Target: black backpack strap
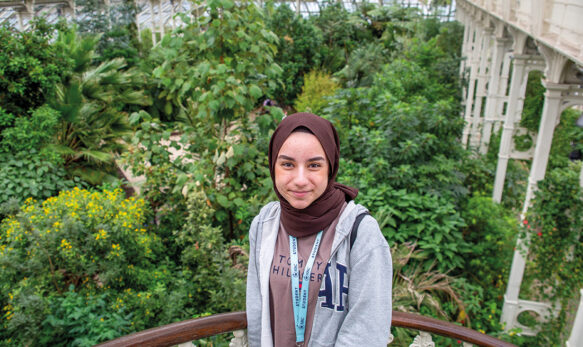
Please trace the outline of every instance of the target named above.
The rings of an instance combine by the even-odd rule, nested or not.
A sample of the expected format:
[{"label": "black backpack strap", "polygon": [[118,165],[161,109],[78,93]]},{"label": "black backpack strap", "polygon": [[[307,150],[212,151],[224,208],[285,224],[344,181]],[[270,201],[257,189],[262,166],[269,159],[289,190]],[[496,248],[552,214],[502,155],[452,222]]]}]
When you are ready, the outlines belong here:
[{"label": "black backpack strap", "polygon": [[353,226],[350,237],[350,248],[351,250],[356,239],[359,225],[364,217],[369,214],[371,214],[367,211],[357,215],[357,216],[353,225]]}]

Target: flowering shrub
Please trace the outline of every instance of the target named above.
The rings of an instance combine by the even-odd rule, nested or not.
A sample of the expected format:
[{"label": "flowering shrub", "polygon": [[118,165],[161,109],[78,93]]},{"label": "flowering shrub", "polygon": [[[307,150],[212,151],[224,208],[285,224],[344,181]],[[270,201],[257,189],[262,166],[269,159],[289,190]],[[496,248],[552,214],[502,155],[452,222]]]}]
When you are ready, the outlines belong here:
[{"label": "flowering shrub", "polygon": [[0,225],[0,302],[3,308],[0,314],[2,325],[10,331],[15,331],[20,328],[35,329],[50,308],[44,296],[49,295],[62,296],[71,285],[78,291],[93,293],[124,289],[128,286],[145,289],[150,281],[149,271],[155,257],[155,250],[161,249],[159,237],[147,231],[145,224],[148,212],[143,199],[125,198],[122,190],[95,192],[75,188],[41,202],[28,198],[18,213],[4,219]]},{"label": "flowering shrub", "polygon": [[39,203],[31,198],[27,199],[17,215],[6,218],[0,226],[0,258],[3,264],[4,276],[10,276],[15,283],[25,277],[34,278],[42,283],[52,283],[58,292],[63,292],[69,284],[95,286],[100,287],[104,285],[119,286],[128,281],[132,282],[139,281],[132,268],[147,264],[158,241],[155,236],[147,232],[144,226],[146,217],[145,202],[140,199],[125,199],[121,190],[98,192],[92,192],[75,188]]}]

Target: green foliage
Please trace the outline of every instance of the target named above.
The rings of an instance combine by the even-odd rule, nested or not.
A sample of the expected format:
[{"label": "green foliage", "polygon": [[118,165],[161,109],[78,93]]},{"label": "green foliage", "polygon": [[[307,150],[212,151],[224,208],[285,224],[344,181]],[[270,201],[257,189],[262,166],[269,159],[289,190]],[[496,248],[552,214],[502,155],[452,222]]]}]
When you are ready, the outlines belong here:
[{"label": "green foliage", "polygon": [[99,63],[107,61],[116,58],[123,58],[127,61],[129,66],[135,66],[139,57],[141,46],[137,38],[137,26],[135,22],[138,9],[136,3],[132,1],[126,1],[114,3],[108,3],[96,0],[78,0],[76,3],[76,17],[80,20],[75,20],[79,33],[92,35],[96,33],[100,34],[96,48],[98,53],[95,60]]},{"label": "green foliage", "polygon": [[463,211],[463,217],[467,224],[464,230],[464,239],[472,245],[469,256],[470,260],[464,270],[473,282],[477,283],[484,287],[496,288],[500,291],[504,289],[501,280],[506,278],[510,266],[515,240],[518,230],[516,219],[502,206],[493,202],[491,198],[475,193],[469,200]]},{"label": "green foliage", "polygon": [[576,122],[581,115],[581,112],[575,109],[566,109],[561,115],[561,120],[559,124],[555,129],[553,136],[553,141],[549,159],[548,170],[561,167],[567,167],[570,159],[569,157],[572,152],[578,150],[583,153],[583,129],[575,125]]},{"label": "green foliage", "polygon": [[[266,155],[269,136],[283,115],[280,109],[273,108],[271,113],[256,116],[252,122],[235,123],[223,142],[204,133],[209,129],[204,126],[193,127],[177,124],[181,130],[180,135],[171,138],[172,129],[144,112],[132,115],[131,120],[140,127],[136,132],[130,152],[124,156],[127,163],[130,164],[135,175],[146,175],[147,181],[141,188],[159,218],[171,218],[173,228],[167,229],[167,223],[161,223],[167,236],[182,225],[186,211],[183,191],[202,188],[215,211],[215,225],[220,226],[228,239],[241,236],[247,232],[251,219],[272,193]],[[181,153],[180,157],[175,158],[172,153],[178,149]]]},{"label": "green foliage", "polygon": [[24,200],[30,197],[34,199],[45,199],[55,195],[60,191],[72,188],[75,184],[74,180],[67,179],[65,170],[56,162],[49,160],[43,155],[39,155],[34,149],[28,152],[18,152],[14,154],[4,153],[0,154],[0,216],[8,213],[15,205],[19,206]]},{"label": "green foliage", "polygon": [[[0,296],[5,312],[1,322],[8,334],[18,341],[38,341],[44,333],[39,323],[48,318],[48,313],[58,314],[69,299],[64,297],[65,303],[55,299],[49,305],[44,298],[48,294],[62,297],[70,285],[75,286],[76,290],[88,293],[122,290],[128,287],[144,290],[150,286],[154,260],[162,250],[159,238],[144,228],[148,212],[144,199],[124,198],[121,190],[98,192],[91,192],[76,188],[70,191],[65,191],[38,204],[31,198],[27,199],[18,213],[4,219],[0,225],[0,286],[4,295]],[[121,306],[118,301],[116,311],[120,313]]]},{"label": "green foliage", "polygon": [[424,86],[431,88],[427,83],[422,84],[419,77],[423,70],[417,65],[403,61],[395,61],[384,68],[383,73],[378,75],[373,85],[366,89],[349,89],[340,91],[326,111],[339,130],[343,147],[343,156],[365,165],[379,181],[389,182],[396,189],[405,188],[410,191],[419,189],[443,195],[458,196],[466,191],[461,185],[461,177],[458,166],[458,159],[462,157],[463,150],[457,139],[463,127],[463,120],[458,116],[457,108],[452,99],[431,103],[422,96],[410,96],[424,93]]},{"label": "green foliage", "polygon": [[[57,83],[68,74],[70,62],[57,45],[50,44],[55,30],[62,25],[49,25],[43,18],[31,22],[30,30],[20,31],[4,26],[0,27],[0,71],[0,106],[8,113],[12,114],[16,117],[25,117],[29,109],[35,109],[41,106],[53,95]],[[4,118],[0,123],[0,132],[4,127],[8,127],[12,124]]]},{"label": "green foliage", "polygon": [[[235,2],[228,0],[212,0],[204,3],[207,14],[193,19],[183,15],[182,19],[186,24],[173,35],[165,37],[153,54],[153,60],[159,64],[152,72],[162,90],[157,98],[165,100],[164,113],[193,126],[201,122],[208,125],[207,134],[222,140],[231,121],[246,117],[246,113],[254,107],[257,100],[266,93],[266,89],[275,89],[281,69],[274,61],[278,39],[276,35],[267,29],[264,20],[264,13],[250,1]],[[223,127],[218,129],[215,124]]]},{"label": "green foliage", "polygon": [[522,225],[522,237],[527,237],[526,242],[529,248],[528,274],[538,281],[538,286],[530,288],[530,295],[542,300],[555,303],[562,312],[553,318],[549,324],[545,324],[542,331],[536,337],[537,343],[547,345],[563,344],[568,337],[566,330],[568,323],[567,313],[578,301],[578,297],[575,293],[583,286],[583,273],[580,265],[583,260],[583,243],[581,238],[583,227],[583,222],[580,217],[583,212],[583,191],[579,184],[579,178],[581,167],[580,163],[575,163],[563,168],[558,168],[548,172],[545,179],[539,182],[533,205]]},{"label": "green foliage", "polygon": [[320,12],[318,16],[313,17],[313,23],[321,30],[324,44],[321,48],[321,66],[326,68],[329,72],[333,73],[341,69],[347,62],[351,52],[362,43],[372,41],[372,33],[366,30],[368,24],[366,20],[355,13],[351,13],[338,2],[327,2],[320,8]]},{"label": "green foliage", "polygon": [[528,77],[522,114],[520,125],[531,131],[537,132],[539,129],[540,118],[541,118],[544,101],[544,95],[545,89],[541,82],[543,75],[541,71],[533,71],[529,73]]},{"label": "green foliage", "polygon": [[48,309],[50,313],[42,322],[42,330],[38,340],[39,344],[49,344],[53,346],[88,346],[113,339],[126,334],[130,331],[130,323],[131,313],[117,312],[111,312],[109,305],[109,293],[88,297],[75,292],[71,286],[68,292],[63,296],[50,297]]},{"label": "green foliage", "polygon": [[383,46],[377,43],[371,43],[365,46],[357,48],[351,53],[346,66],[334,75],[340,79],[342,85],[353,88],[356,87],[366,87],[372,84],[374,76],[387,61],[388,53]]},{"label": "green foliage", "polygon": [[[468,324],[469,320],[466,314],[466,307],[460,295],[465,291],[457,284],[459,280],[432,268],[425,270],[415,264],[426,262],[430,257],[426,252],[422,252],[417,249],[415,244],[407,243],[397,243],[391,249],[393,264],[393,288],[392,292],[393,304],[393,309],[402,312],[410,312],[437,317],[462,323]],[[416,332],[401,328],[397,328],[392,332],[395,336],[394,344],[398,346],[409,346]]]},{"label": "green foliage", "polygon": [[15,119],[13,126],[3,130],[1,135],[0,152],[9,152],[14,153],[41,149],[50,143],[56,131],[60,118],[60,114],[56,111],[45,105],[33,111],[30,117],[19,117]]},{"label": "green foliage", "polygon": [[221,229],[211,226],[214,210],[208,205],[208,199],[201,190],[189,192],[187,204],[188,215],[183,230],[176,235],[176,241],[181,250],[181,261],[193,274],[192,284],[196,290],[196,295],[193,300],[200,303],[207,303],[205,310],[211,312],[224,312],[240,310],[244,309],[245,286],[246,274],[246,262],[239,263],[234,267],[227,251],[227,247]]},{"label": "green foliage", "polygon": [[130,133],[126,109],[131,106],[145,106],[152,103],[143,90],[138,70],[127,69],[127,65],[122,58],[111,60],[94,67],[89,64],[95,56],[97,37],[87,37],[81,38],[72,30],[60,32],[57,41],[74,61],[73,65],[74,73],[63,83],[58,85],[56,96],[49,104],[61,114],[61,120],[55,135],[55,142],[49,147],[64,158],[64,164],[69,174],[80,177],[93,184],[99,184],[106,180],[110,180],[117,175],[114,159],[114,155],[119,153],[125,148],[120,138]]},{"label": "green foliage", "polygon": [[320,66],[321,58],[321,48],[323,41],[321,30],[311,22],[297,15],[291,10],[287,4],[283,3],[274,9],[272,8],[266,8],[269,14],[267,22],[268,27],[278,36],[277,54],[275,56],[275,62],[282,68],[282,72],[281,76],[282,84],[276,86],[275,90],[269,92],[281,103],[290,105],[297,96],[301,92],[301,88],[304,83],[304,75]]},{"label": "green foliage", "polygon": [[333,95],[338,88],[338,85],[329,75],[319,71],[312,71],[305,76],[302,92],[298,97],[294,105],[295,109],[299,112],[310,112],[316,114],[320,114],[327,105],[328,101],[326,97]]},{"label": "green foliage", "polygon": [[[430,74],[421,63],[429,63],[425,57],[431,46],[436,46],[438,41],[435,37],[429,44],[414,39],[408,43],[408,59],[396,59],[382,68],[369,88],[355,88],[339,90],[325,112],[337,128],[343,145],[340,181],[361,188],[358,201],[376,212],[384,233],[390,243],[416,242],[420,250],[429,254],[429,259],[438,261],[436,266],[439,271],[460,271],[464,265],[464,255],[470,245],[464,240],[461,229],[466,224],[455,209],[468,190],[462,185],[464,178],[459,160],[466,156],[457,139],[461,134],[463,122],[459,116],[453,90],[449,91],[449,96],[438,99],[434,95],[437,89],[444,96],[447,91],[439,86],[438,78],[425,78]],[[443,63],[456,64],[444,54],[431,55],[433,66]],[[432,264],[428,261],[423,264],[423,269],[429,269]]]},{"label": "green foliage", "polygon": [[405,7],[394,5],[390,5],[378,7],[372,4],[364,5],[361,6],[361,13],[367,23],[370,23],[370,29],[383,45],[392,53],[396,53],[402,50],[404,41],[409,37],[413,37],[418,29],[416,27],[419,23],[421,19],[419,9],[412,7]]},{"label": "green foliage", "polygon": [[[385,194],[378,196],[374,196],[379,193],[373,189],[366,191],[366,195],[360,199],[366,206],[378,206],[378,217],[383,223],[382,231],[390,244],[409,242],[415,242],[420,250],[427,254],[428,260],[424,262],[422,268],[428,271],[431,265],[436,261],[436,269],[441,272],[446,272],[458,270],[464,267],[469,245],[464,239],[460,230],[464,222],[452,203],[446,199],[433,195],[424,195],[404,190],[395,191],[387,187],[380,186],[380,191]],[[384,206],[379,206],[381,201],[367,201],[372,196],[382,199]],[[385,203],[390,200],[390,204]]]}]

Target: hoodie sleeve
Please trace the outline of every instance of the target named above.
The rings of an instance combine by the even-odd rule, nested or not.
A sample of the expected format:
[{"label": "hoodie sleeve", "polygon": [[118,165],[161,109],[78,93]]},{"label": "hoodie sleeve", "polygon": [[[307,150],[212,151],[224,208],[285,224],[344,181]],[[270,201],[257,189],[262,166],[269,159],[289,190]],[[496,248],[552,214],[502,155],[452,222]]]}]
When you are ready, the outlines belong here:
[{"label": "hoodie sleeve", "polygon": [[259,248],[257,241],[258,225],[259,216],[256,216],[251,225],[249,233],[249,243],[250,243],[246,293],[246,308],[248,339],[248,345],[252,347],[256,346],[260,346],[261,336],[261,298],[257,259],[257,255]]},{"label": "hoodie sleeve", "polygon": [[350,280],[348,298],[348,312],[339,330],[335,346],[370,346],[375,347],[386,346],[389,339],[392,314],[392,262],[390,250],[387,242],[384,238],[375,219],[371,217],[365,217],[359,227],[357,236],[350,254]]}]

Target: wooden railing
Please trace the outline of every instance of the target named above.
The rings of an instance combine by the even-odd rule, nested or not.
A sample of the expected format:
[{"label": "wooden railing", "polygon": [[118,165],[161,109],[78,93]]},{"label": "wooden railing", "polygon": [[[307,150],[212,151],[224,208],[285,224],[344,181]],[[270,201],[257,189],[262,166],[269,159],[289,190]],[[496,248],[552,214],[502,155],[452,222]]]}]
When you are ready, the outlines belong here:
[{"label": "wooden railing", "polygon": [[[102,347],[155,346],[171,346],[233,331],[246,329],[247,324],[245,312],[232,312],[188,320],[150,329],[129,335],[98,345]],[[514,345],[470,329],[447,322],[415,314],[392,311],[392,326],[413,329],[444,336],[480,346],[497,347],[509,347]]]}]

